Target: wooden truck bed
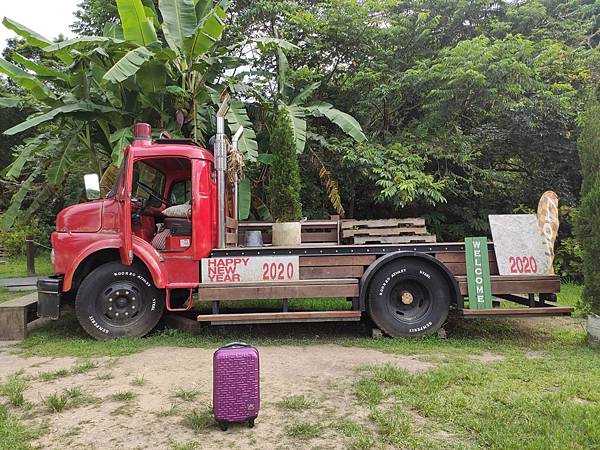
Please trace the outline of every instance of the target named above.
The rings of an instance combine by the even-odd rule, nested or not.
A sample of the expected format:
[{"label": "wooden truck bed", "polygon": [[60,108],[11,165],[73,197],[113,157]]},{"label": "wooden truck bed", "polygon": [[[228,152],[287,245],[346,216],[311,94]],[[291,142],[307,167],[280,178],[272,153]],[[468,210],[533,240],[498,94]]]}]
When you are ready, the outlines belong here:
[{"label": "wooden truck bed", "polygon": [[[360,312],[366,308],[358,302],[360,280],[368,266],[384,254],[399,251],[415,251],[429,254],[444,264],[455,277],[462,296],[467,296],[467,282],[464,243],[427,243],[423,244],[371,245],[344,245],[330,246],[306,245],[290,248],[264,246],[257,248],[231,247],[213,251],[212,257],[246,256],[299,255],[300,267],[300,280],[275,283],[262,282],[252,283],[235,283],[201,284],[198,290],[198,301],[211,302],[213,306],[213,314],[201,314],[197,320],[215,323],[241,323],[238,321],[268,323],[276,321],[301,321],[300,313],[287,311],[287,302],[283,303],[283,312],[235,315],[219,313],[219,302],[252,299],[272,299],[345,297],[352,300],[352,311]],[[560,278],[555,275],[531,275],[505,276],[499,275],[492,243],[489,243],[489,254],[492,295],[519,304],[518,308],[497,308],[490,310],[468,310],[463,297],[456,306],[454,313],[464,317],[500,317],[529,315],[569,315],[573,308],[554,306],[546,301],[560,291]],[[340,320],[358,320],[360,315],[349,316],[346,311],[314,312],[311,320],[332,320],[337,313]]]}]

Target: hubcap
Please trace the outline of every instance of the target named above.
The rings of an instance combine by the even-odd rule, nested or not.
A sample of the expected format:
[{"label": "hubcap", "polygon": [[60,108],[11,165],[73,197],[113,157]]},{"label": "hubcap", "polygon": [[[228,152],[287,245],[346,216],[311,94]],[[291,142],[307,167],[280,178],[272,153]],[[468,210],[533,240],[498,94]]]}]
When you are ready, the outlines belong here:
[{"label": "hubcap", "polygon": [[412,303],[414,299],[413,294],[407,291],[403,291],[401,295],[401,301],[406,305],[408,305]]},{"label": "hubcap", "polygon": [[104,291],[99,298],[99,304],[100,310],[107,320],[114,325],[128,325],[138,319],[142,309],[141,294],[137,286],[131,282],[121,281],[111,283]]},{"label": "hubcap", "polygon": [[409,279],[404,280],[400,280],[393,288],[389,298],[388,307],[390,313],[398,320],[404,323],[412,323],[417,322],[430,311],[432,304],[432,296],[429,290],[420,281]]}]

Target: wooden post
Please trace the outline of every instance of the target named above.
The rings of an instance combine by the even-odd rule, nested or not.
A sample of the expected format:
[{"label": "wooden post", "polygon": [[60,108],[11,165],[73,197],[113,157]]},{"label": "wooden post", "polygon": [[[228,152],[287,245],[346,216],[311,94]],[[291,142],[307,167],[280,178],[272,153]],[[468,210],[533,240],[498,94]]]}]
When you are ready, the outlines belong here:
[{"label": "wooden post", "polygon": [[32,236],[28,235],[26,238],[26,243],[27,265],[27,272],[31,275],[35,275],[35,251],[34,244]]}]

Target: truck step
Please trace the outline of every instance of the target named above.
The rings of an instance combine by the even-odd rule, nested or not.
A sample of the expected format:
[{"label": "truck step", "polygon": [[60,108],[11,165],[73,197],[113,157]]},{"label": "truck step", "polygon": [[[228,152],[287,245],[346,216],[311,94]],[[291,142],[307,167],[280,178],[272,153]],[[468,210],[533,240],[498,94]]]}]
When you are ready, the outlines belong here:
[{"label": "truck step", "polygon": [[456,311],[457,314],[465,318],[480,318],[493,317],[497,318],[504,317],[520,317],[525,316],[529,317],[542,316],[570,316],[575,309],[571,307],[557,306],[549,306],[547,307],[534,307],[512,308],[503,308],[475,310],[471,310],[465,309],[461,311]]},{"label": "truck step", "polygon": [[196,319],[201,322],[209,322],[214,325],[243,324],[278,323],[303,322],[318,322],[341,321],[359,321],[361,317],[361,311],[345,310],[347,311],[321,311],[299,312],[283,312],[261,313],[240,313],[218,314],[201,314]]}]

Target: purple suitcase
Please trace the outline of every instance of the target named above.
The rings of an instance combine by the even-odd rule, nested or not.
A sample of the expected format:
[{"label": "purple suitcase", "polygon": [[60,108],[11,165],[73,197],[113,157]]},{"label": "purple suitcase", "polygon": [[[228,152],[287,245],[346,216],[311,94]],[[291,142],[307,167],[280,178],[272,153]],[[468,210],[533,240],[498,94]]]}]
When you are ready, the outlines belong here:
[{"label": "purple suitcase", "polygon": [[247,421],[250,427],[254,427],[254,420],[258,416],[260,404],[259,373],[259,355],[257,349],[245,343],[237,342],[220,347],[214,354],[213,361],[213,413],[221,428],[224,432],[230,422],[242,422]]}]

